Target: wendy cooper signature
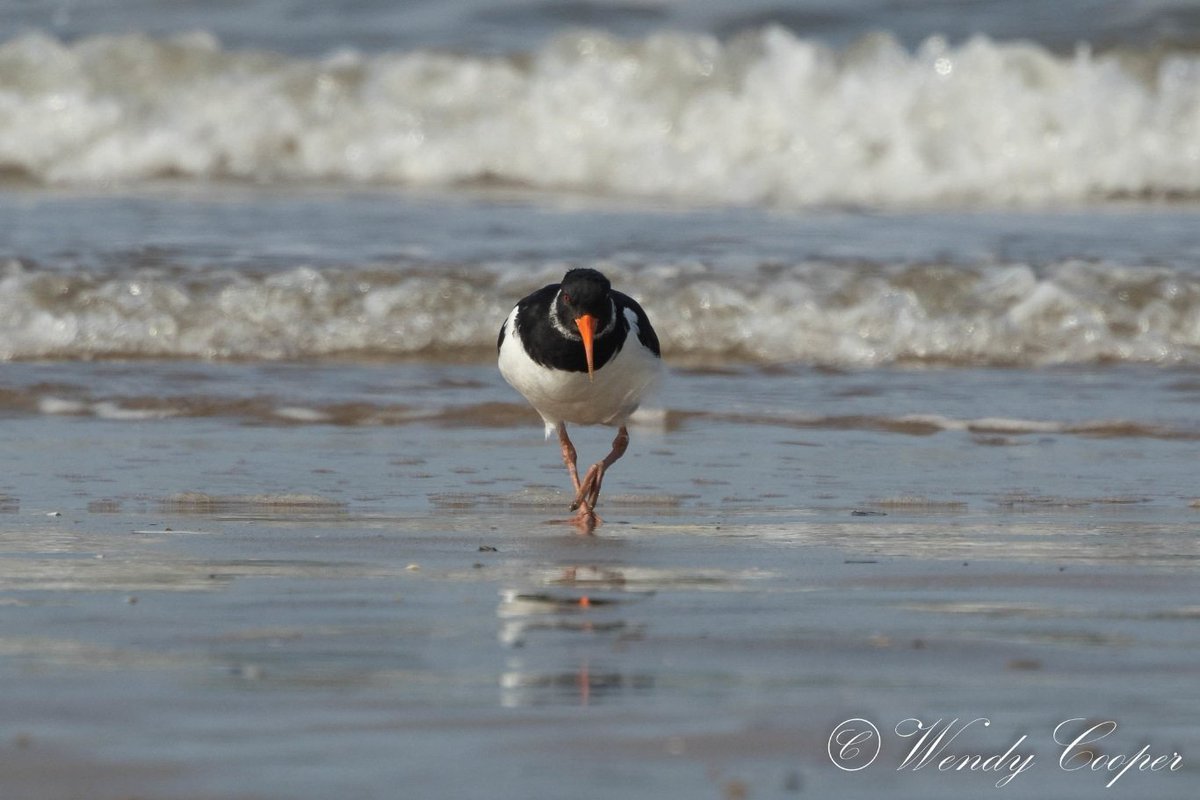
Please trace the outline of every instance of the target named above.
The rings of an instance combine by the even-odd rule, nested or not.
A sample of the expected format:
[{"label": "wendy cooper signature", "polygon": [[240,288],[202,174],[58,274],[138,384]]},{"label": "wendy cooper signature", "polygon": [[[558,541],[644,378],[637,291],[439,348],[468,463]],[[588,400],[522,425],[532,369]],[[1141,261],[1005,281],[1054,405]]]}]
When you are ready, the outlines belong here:
[{"label": "wendy cooper signature", "polygon": [[[1002,749],[984,750],[956,742],[967,730],[991,727],[991,719],[984,717],[963,721],[958,718],[929,722],[909,717],[896,724],[892,730],[905,747],[895,771],[979,772],[1000,775],[994,786],[1002,789],[1019,776],[1032,770],[1038,761],[1032,747],[1023,747],[1030,737],[1023,734]],[[1148,743],[1135,750],[1121,747],[1117,740],[1105,741],[1118,730],[1118,724],[1111,720],[1096,722],[1078,717],[1061,721],[1053,730],[1050,737],[1056,749],[1058,768],[1065,772],[1103,773],[1108,778],[1105,788],[1111,788],[1128,773],[1175,772],[1183,767],[1183,755],[1175,751],[1168,753],[1154,750]],[[883,739],[878,728],[871,721],[853,717],[840,723],[831,732],[828,743],[828,755],[837,768],[850,772],[862,771],[875,763],[883,749]]]}]

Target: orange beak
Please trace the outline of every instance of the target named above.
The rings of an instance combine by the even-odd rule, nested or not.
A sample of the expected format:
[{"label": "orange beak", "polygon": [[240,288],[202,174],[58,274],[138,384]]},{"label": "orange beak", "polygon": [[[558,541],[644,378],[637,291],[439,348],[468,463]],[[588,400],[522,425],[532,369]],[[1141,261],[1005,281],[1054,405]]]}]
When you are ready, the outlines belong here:
[{"label": "orange beak", "polygon": [[585,352],[588,370],[589,380],[592,380],[594,376],[593,359],[593,344],[595,328],[597,322],[596,318],[590,315],[584,314],[577,318],[575,322],[580,332]]}]

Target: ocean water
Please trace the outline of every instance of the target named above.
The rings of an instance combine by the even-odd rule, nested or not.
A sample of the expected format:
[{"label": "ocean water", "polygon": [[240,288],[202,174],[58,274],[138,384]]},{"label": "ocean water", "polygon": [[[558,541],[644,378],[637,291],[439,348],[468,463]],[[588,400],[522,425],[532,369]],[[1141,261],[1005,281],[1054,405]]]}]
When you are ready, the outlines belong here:
[{"label": "ocean water", "polygon": [[483,360],[502,312],[515,298],[577,264],[606,269],[653,308],[679,363],[869,367],[899,364],[1010,366],[1104,363],[1195,364],[1198,342],[1194,205],[1200,184],[1200,70],[1190,5],[1169,3],[1071,4],[1055,26],[1033,4],[973,1],[937,14],[928,4],[797,4],[784,8],[722,3],[356,4],[343,15],[317,3],[247,3],[229,14],[200,3],[170,4],[147,14],[126,3],[20,5],[6,10],[0,52],[0,174],[4,181],[0,356],[8,360],[137,357],[201,359],[449,357]]},{"label": "ocean water", "polygon": [[[998,776],[836,771],[824,748],[839,719],[994,718],[1005,735],[1031,734],[1044,765],[1005,791],[1016,796],[1095,797],[1100,777],[1058,770],[1045,733],[1066,718],[1117,718],[1124,739],[1184,753],[1182,773],[1132,773],[1118,785],[1147,797],[1179,797],[1196,778],[1196,449],[1200,431],[1200,10],[1184,1],[732,2],[728,0],[151,3],[63,2],[0,4],[0,445],[9,461],[0,483],[0,796],[115,797],[392,797],[401,782],[427,797],[627,797],[962,796]],[[497,328],[517,299],[575,266],[597,267],[645,305],[659,333],[670,374],[632,429],[633,445],[606,480],[597,537],[579,537],[563,525],[566,476],[533,411],[501,380],[494,363]],[[610,430],[578,431],[582,460],[606,451]]]}]

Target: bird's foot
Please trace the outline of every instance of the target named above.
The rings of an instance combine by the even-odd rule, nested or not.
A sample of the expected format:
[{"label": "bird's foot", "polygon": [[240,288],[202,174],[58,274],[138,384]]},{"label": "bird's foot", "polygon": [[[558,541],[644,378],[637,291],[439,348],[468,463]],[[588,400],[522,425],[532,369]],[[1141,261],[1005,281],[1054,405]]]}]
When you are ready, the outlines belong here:
[{"label": "bird's foot", "polygon": [[594,490],[596,470],[594,466],[587,474],[580,487],[570,509],[577,512],[570,520],[583,534],[591,534],[603,520],[594,511],[596,493]]},{"label": "bird's foot", "polygon": [[604,521],[595,512],[591,507],[584,506],[568,521],[576,527],[580,534],[589,535]]},{"label": "bird's foot", "polygon": [[577,489],[576,495],[570,507],[571,510],[587,508],[593,508],[597,503],[604,470],[602,464],[597,463],[591,466]]}]

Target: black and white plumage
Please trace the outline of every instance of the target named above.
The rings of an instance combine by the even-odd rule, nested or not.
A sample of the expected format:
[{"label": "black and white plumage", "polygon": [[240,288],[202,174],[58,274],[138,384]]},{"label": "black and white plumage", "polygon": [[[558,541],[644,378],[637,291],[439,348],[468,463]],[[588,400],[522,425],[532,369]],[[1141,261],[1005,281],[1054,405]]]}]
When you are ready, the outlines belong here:
[{"label": "black and white plumage", "polygon": [[[521,299],[502,325],[498,338],[499,367],[503,377],[531,403],[545,421],[547,438],[557,432],[576,495],[571,509],[579,509],[576,519],[591,530],[597,521],[594,509],[605,470],[624,453],[628,442],[627,421],[657,381],[662,371],[659,342],[645,311],[633,298],[612,289],[609,280],[595,269],[568,270],[561,283],[548,285]],[[591,467],[582,482],[577,476],[575,451],[566,432],[566,423],[613,425],[619,429],[609,456]]]}]

